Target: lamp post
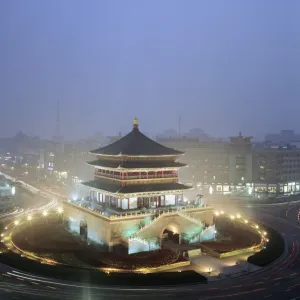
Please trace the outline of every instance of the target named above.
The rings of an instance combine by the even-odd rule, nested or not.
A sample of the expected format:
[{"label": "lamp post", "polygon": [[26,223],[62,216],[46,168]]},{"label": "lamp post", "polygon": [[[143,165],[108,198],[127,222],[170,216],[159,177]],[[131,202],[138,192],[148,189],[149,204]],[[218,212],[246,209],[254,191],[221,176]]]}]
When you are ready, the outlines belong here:
[{"label": "lamp post", "polygon": [[57,210],[57,211],[59,215],[59,220],[60,218],[63,225],[63,210],[60,206]]}]

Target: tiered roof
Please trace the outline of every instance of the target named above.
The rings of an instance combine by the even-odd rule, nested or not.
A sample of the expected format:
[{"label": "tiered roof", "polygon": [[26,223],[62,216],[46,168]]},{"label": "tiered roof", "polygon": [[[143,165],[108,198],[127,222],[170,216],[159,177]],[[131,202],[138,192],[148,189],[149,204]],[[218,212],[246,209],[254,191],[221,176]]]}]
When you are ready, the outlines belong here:
[{"label": "tiered roof", "polygon": [[121,186],[120,183],[115,182],[104,179],[98,179],[100,180],[95,180],[82,183],[89,187],[100,190],[105,191],[116,194],[130,194],[134,193],[157,192],[161,192],[179,190],[183,190],[190,189],[191,187],[183,184],[177,183],[160,183],[148,184],[144,184]]},{"label": "tiered roof", "polygon": [[161,160],[153,161],[120,161],[114,160],[101,159],[97,160],[88,162],[89,165],[102,167],[106,168],[110,168],[131,169],[149,169],[154,168],[152,169],[159,168],[177,168],[182,167],[187,165],[185,164],[174,161],[159,161]]},{"label": "tiered roof", "polygon": [[[178,168],[186,165],[175,161],[176,156],[185,153],[171,148],[166,147],[150,139],[140,132],[138,126],[138,121],[134,118],[134,123],[133,130],[128,134],[119,140],[107,146],[91,151],[91,153],[97,155],[98,159],[94,161],[88,162],[88,164],[105,168],[118,169],[151,169]],[[170,191],[180,191],[192,188],[189,186],[175,182],[170,182],[150,183],[145,180],[145,183],[131,184],[124,185],[121,180],[111,180],[108,178],[98,178],[95,180],[82,183],[91,188],[114,194],[132,194],[155,193],[162,193]],[[129,160],[126,156],[132,157]],[[143,158],[145,155],[146,159]]]},{"label": "tiered roof", "polygon": [[94,150],[89,153],[99,155],[109,155],[115,156],[119,155],[136,156],[174,156],[183,154],[185,153],[171,148],[166,147],[152,140],[139,131],[137,120],[135,118],[133,128],[131,132],[117,141],[107,146]]}]

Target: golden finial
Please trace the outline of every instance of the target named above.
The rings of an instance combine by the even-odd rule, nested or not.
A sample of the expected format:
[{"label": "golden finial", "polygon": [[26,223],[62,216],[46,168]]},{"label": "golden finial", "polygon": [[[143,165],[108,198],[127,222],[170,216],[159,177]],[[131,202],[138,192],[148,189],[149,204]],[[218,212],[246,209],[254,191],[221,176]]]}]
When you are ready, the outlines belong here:
[{"label": "golden finial", "polygon": [[133,126],[134,128],[138,128],[138,119],[135,117],[133,121]]}]

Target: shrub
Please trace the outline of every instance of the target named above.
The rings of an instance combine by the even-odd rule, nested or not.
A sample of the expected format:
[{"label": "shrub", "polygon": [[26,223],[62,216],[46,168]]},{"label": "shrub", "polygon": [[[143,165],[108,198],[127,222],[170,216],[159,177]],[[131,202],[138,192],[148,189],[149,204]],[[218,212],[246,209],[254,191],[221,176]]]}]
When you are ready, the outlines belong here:
[{"label": "shrub", "polygon": [[263,249],[259,252],[256,253],[248,258],[248,262],[262,267],[267,265],[271,263],[277,259],[283,254],[285,247],[284,239],[282,237],[278,232],[270,228],[267,229],[268,233],[269,241],[265,249]]}]

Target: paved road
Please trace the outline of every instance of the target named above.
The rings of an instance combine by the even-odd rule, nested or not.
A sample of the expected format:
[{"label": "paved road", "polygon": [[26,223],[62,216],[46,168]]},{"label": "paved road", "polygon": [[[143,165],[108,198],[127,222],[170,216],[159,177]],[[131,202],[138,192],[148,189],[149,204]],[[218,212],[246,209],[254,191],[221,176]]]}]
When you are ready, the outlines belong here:
[{"label": "paved road", "polygon": [[[267,225],[279,231],[284,236],[288,246],[287,251],[277,264],[248,275],[241,277],[229,279],[202,285],[194,285],[171,287],[147,288],[132,288],[91,286],[89,287],[76,283],[58,281],[54,279],[47,279],[26,274],[16,272],[9,267],[1,266],[0,271],[5,282],[0,282],[1,299],[94,299],[136,299],[140,298],[151,299],[244,299],[276,299],[280,300],[291,299],[300,299],[300,229],[297,224],[289,222],[288,220],[270,215],[264,214],[253,208],[247,210],[247,214],[254,215]],[[298,211],[298,207],[294,205],[291,209],[284,205],[283,209],[289,209],[287,216],[294,221]]]}]

